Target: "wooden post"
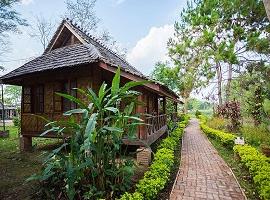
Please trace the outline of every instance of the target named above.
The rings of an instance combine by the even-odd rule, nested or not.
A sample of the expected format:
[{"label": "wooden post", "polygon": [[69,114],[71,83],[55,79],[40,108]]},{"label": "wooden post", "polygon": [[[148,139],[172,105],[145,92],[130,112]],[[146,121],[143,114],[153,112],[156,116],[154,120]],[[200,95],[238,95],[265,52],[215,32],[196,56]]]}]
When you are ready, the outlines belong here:
[{"label": "wooden post", "polygon": [[[140,125],[139,128],[139,133],[138,135],[139,139],[147,139],[146,126],[144,125]],[[137,108],[137,112],[141,114],[143,114],[145,113],[144,106],[145,105],[138,105]],[[144,101],[143,95],[139,95],[141,96],[138,96],[138,101],[143,103]],[[145,116],[143,115],[141,117],[144,121],[145,123]]]},{"label": "wooden post", "polygon": [[20,135],[20,151],[23,152],[31,151],[32,149],[32,137],[31,137]]},{"label": "wooden post", "polygon": [[163,100],[163,114],[166,114],[166,97],[164,95]]}]

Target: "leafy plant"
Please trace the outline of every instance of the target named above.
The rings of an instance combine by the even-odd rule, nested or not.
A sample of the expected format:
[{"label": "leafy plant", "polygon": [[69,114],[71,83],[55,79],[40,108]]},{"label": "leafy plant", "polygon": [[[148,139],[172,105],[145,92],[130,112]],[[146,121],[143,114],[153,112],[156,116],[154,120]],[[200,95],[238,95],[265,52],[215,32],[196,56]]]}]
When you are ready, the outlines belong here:
[{"label": "leafy plant", "polygon": [[245,139],[249,144],[253,146],[258,147],[262,144],[269,145],[270,147],[270,139],[269,135],[270,133],[267,129],[267,128],[262,125],[257,126],[249,125],[245,125],[241,128],[241,132]]},{"label": "leafy plant", "polygon": [[[143,122],[138,115],[132,114],[137,102],[137,98],[140,93],[129,89],[142,84],[145,82],[128,82],[124,86],[120,87],[120,69],[119,67],[113,79],[110,89],[104,82],[101,86],[97,94],[90,88],[85,90],[76,88],[79,93],[86,97],[88,101],[84,102],[80,99],[67,94],[57,93],[61,96],[77,104],[78,108],[64,112],[65,120],[54,121],[50,122],[46,125],[47,129],[42,135],[52,132],[66,138],[65,143],[53,151],[44,162],[44,168],[41,174],[32,176],[30,179],[37,179],[42,183],[48,194],[58,198],[79,199],[100,199],[98,198],[112,199],[130,187],[134,166],[132,160],[126,157],[126,150],[121,148],[123,136],[133,140],[136,136],[136,127]],[[125,107],[121,110],[120,103],[125,101]],[[68,146],[70,150],[63,152]]]},{"label": "leafy plant", "polygon": [[234,147],[234,151],[239,155],[241,160],[249,170],[252,176],[254,181],[258,188],[260,196],[263,199],[270,199],[270,184],[269,186],[270,180],[270,175],[269,177],[270,171],[270,162],[269,158],[268,158],[262,154],[255,148],[251,146],[247,145],[237,145]]},{"label": "leafy plant", "polygon": [[199,110],[196,110],[195,115],[197,117],[202,114]]},{"label": "leafy plant", "polygon": [[205,124],[206,122],[206,118],[205,120],[204,116],[199,116],[200,122],[200,126],[202,130],[202,131],[210,137],[214,139],[216,139],[220,141],[223,145],[229,147],[229,148],[233,148],[234,144],[234,139],[235,141],[236,137],[235,135],[230,133],[226,133],[222,131],[216,130],[209,127]]},{"label": "leafy plant", "polygon": [[158,150],[154,157],[153,163],[150,167],[149,171],[146,172],[143,179],[139,181],[139,182],[136,186],[136,190],[134,194],[125,193],[121,198],[121,200],[142,200],[140,199],[149,200],[156,199],[158,194],[165,186],[169,179],[170,173],[174,163],[174,151],[179,142],[179,140],[182,136],[184,127],[188,124],[189,117],[187,115],[182,122],[178,123],[178,127],[165,139],[161,143],[158,148]]},{"label": "leafy plant", "polygon": [[218,115],[225,118],[230,119],[231,125],[229,128],[229,130],[234,131],[238,131],[241,125],[241,121],[240,121],[242,117],[241,115],[240,104],[238,101],[228,101],[223,104],[224,105],[219,105],[217,109]]}]

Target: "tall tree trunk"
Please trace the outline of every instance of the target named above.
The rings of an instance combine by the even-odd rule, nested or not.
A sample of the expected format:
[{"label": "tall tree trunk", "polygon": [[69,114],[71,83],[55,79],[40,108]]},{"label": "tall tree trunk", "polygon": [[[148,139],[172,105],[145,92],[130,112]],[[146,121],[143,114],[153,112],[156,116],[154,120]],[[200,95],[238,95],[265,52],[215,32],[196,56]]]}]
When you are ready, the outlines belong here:
[{"label": "tall tree trunk", "polygon": [[267,16],[270,22],[270,0],[263,0],[264,5],[266,12]]},{"label": "tall tree trunk", "polygon": [[217,62],[216,66],[217,70],[218,86],[218,101],[219,103],[217,104],[222,105],[222,75],[221,66],[219,62]]},{"label": "tall tree trunk", "polygon": [[232,74],[232,64],[229,64],[228,69],[228,79],[226,89],[226,101],[228,101],[230,97],[231,92],[231,88]]},{"label": "tall tree trunk", "polygon": [[188,110],[188,98],[187,97],[183,97],[184,105],[184,113],[187,114]]}]

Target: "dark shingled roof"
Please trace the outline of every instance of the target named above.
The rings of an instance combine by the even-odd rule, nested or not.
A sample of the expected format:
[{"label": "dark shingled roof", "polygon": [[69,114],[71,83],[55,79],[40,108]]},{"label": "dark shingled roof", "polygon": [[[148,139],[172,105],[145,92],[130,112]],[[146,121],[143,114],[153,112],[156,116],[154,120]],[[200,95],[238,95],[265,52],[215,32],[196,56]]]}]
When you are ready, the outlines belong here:
[{"label": "dark shingled roof", "polygon": [[[149,80],[149,77],[143,75],[142,73],[132,66],[124,59],[116,53],[111,50],[104,45],[92,36],[84,32],[78,27],[68,20],[63,20],[47,47],[42,55],[34,59],[20,67],[1,77],[1,79],[5,84],[5,80],[6,80],[18,77],[23,75],[49,70],[53,70],[58,68],[75,67],[84,64],[92,63],[102,61],[112,66],[116,67],[120,66],[122,70],[140,77]],[[59,48],[52,50],[51,49],[59,33],[63,26],[64,25],[77,33],[83,41],[83,44],[76,44]],[[165,85],[155,82],[156,84],[160,85],[165,88],[171,93],[177,96],[174,92],[168,89]]]}]

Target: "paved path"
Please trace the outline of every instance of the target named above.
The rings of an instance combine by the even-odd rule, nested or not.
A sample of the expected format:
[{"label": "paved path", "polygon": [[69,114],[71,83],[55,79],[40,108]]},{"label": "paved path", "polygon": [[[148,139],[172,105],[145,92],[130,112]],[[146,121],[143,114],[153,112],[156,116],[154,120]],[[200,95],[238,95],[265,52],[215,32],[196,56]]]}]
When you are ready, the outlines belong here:
[{"label": "paved path", "polygon": [[198,122],[196,119],[191,119],[189,125],[186,129],[183,139],[181,165],[170,196],[170,200],[187,200],[212,199],[216,200],[220,199],[237,200],[242,200],[246,199],[241,190],[231,170],[224,161],[218,154],[214,147],[211,144],[206,137],[200,130]]}]

